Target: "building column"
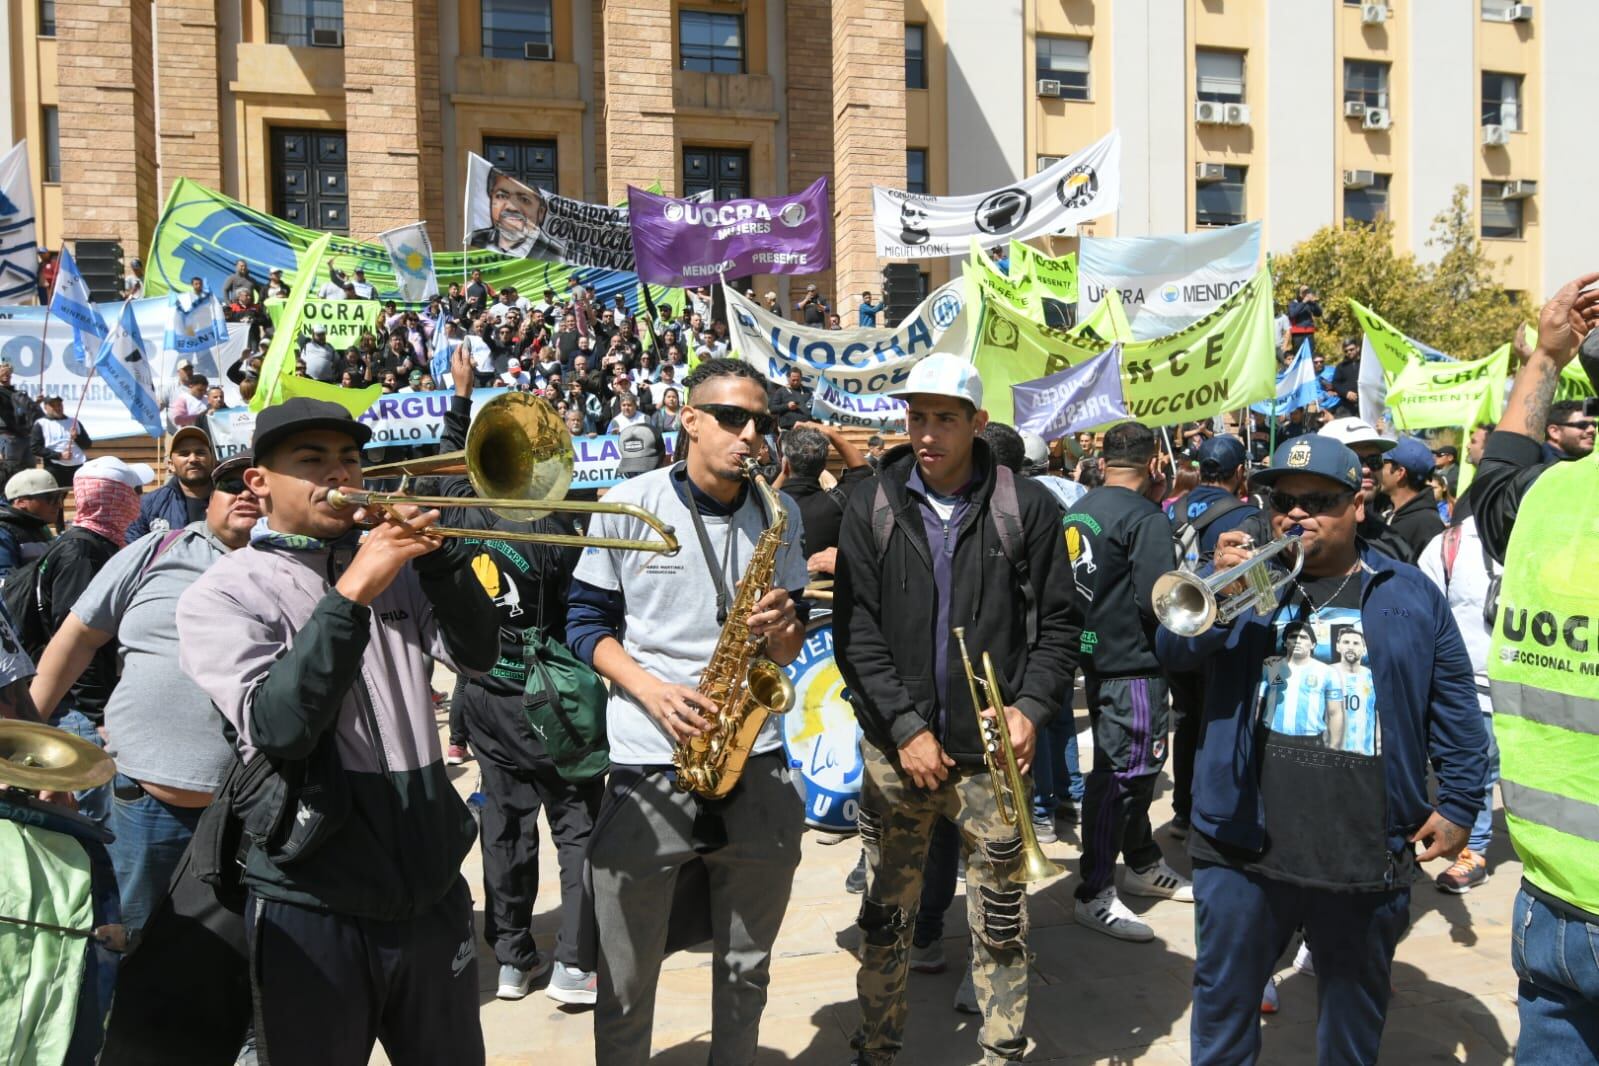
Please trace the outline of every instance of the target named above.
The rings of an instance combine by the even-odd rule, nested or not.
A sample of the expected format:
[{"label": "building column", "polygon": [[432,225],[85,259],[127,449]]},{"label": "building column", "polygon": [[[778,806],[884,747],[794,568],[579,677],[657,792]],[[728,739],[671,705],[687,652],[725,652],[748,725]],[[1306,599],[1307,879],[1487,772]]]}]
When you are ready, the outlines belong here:
[{"label": "building column", "polygon": [[877,184],[903,189],[906,181],[906,105],[904,81],[904,0],[836,0],[831,4],[833,117],[834,305],[840,305],[846,294],[882,289],[872,224],[872,187]]},{"label": "building column", "polygon": [[152,16],[150,0],[56,0],[63,233],[67,240],[100,239],[120,241],[128,258],[141,254],[151,235],[159,210],[152,54]]},{"label": "building column", "polygon": [[[789,55],[796,58],[786,65],[785,99],[787,124],[787,193],[800,193],[822,175],[834,175],[833,86],[831,0],[785,0],[785,38]],[[791,285],[815,283],[822,292],[836,301],[833,270],[789,280]]]},{"label": "building column", "polygon": [[628,186],[647,187],[658,180],[670,195],[679,192],[679,168],[674,140],[673,52],[674,32],[671,0],[603,0],[601,64],[604,82],[605,174],[607,203],[625,202]]},{"label": "building column", "polygon": [[160,193],[163,202],[178,178],[189,178],[217,191],[222,189],[217,9],[215,0],[159,0],[156,7],[157,35],[160,46],[156,55],[156,77],[162,104],[158,133],[160,140]]},{"label": "building column", "polygon": [[351,237],[369,241],[383,230],[426,219],[430,236],[437,245],[444,238],[443,168],[445,164],[440,109],[437,0],[346,0],[344,7],[344,78]]}]

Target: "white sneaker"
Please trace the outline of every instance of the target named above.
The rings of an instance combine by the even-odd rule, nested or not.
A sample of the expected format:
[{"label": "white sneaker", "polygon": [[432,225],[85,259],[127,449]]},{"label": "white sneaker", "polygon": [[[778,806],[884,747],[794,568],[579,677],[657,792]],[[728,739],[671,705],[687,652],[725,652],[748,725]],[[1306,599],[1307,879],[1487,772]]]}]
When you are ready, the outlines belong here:
[{"label": "white sneaker", "polygon": [[1297,972],[1308,975],[1314,975],[1315,972],[1311,952],[1307,943],[1302,940],[1300,944],[1294,960],[1293,967]]},{"label": "white sneaker", "polygon": [[955,1010],[962,1013],[976,1015],[981,1013],[977,1001],[971,968],[969,963],[962,981],[955,994],[952,1005]]},{"label": "white sneaker", "polygon": [[1180,902],[1194,903],[1193,884],[1162,860],[1153,866],[1141,871],[1128,867],[1125,871],[1122,888],[1130,895],[1153,898],[1169,899]]},{"label": "white sneaker", "polygon": [[1114,887],[1107,887],[1089,900],[1076,900],[1074,906],[1074,916],[1077,923],[1115,938],[1135,942],[1153,941],[1154,935],[1152,928],[1126,908],[1118,898]]}]

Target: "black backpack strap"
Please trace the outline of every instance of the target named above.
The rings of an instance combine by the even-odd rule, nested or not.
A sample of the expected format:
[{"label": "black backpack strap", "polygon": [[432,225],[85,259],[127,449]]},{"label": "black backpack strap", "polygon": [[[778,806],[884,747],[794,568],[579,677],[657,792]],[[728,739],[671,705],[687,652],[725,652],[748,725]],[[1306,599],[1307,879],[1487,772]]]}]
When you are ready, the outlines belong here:
[{"label": "black backpack strap", "polygon": [[[1236,497],[1231,496],[1210,506],[1201,516],[1190,523],[1197,533],[1202,533],[1208,526],[1221,517],[1237,509],[1244,507],[1245,503]],[[1183,499],[1186,514],[1186,495]]]},{"label": "black backpack strap", "polygon": [[1026,539],[1016,490],[1014,473],[1007,467],[995,465],[995,484],[990,501],[991,512],[1003,552],[1017,573],[1020,582],[1026,613],[1027,638],[1029,646],[1036,641],[1038,629],[1037,605],[1035,592],[1030,577],[1030,568],[1026,552]]}]

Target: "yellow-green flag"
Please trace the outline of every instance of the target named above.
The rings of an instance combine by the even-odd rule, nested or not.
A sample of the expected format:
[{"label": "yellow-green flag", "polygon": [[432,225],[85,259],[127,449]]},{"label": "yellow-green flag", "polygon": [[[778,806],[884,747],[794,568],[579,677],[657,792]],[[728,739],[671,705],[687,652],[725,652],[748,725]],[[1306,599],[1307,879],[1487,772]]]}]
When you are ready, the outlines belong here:
[{"label": "yellow-green flag", "polygon": [[1425,362],[1425,357],[1413,341],[1374,312],[1350,298],[1350,308],[1383,369],[1385,377],[1390,381],[1410,364]]},{"label": "yellow-green flag", "polygon": [[1107,288],[1103,299],[1095,305],[1092,313],[1070,331],[1074,335],[1088,339],[1096,337],[1107,343],[1117,341],[1130,342],[1135,339],[1125,313],[1124,305],[1118,290]]},{"label": "yellow-green flag", "polygon": [[1078,272],[1077,255],[1073,253],[1057,258],[1049,256],[1027,244],[1012,240],[1010,247],[1010,261],[1012,275],[1030,278],[1045,295],[1070,304],[1078,302]]},{"label": "yellow-green flag", "polygon": [[1409,364],[1392,379],[1386,400],[1396,428],[1405,431],[1445,427],[1471,427],[1483,410],[1499,411],[1512,346],[1505,344],[1484,359],[1467,362],[1417,362]]},{"label": "yellow-green flag", "polygon": [[284,303],[282,314],[274,328],[273,338],[262,364],[258,387],[249,404],[249,409],[255,412],[293,397],[306,397],[337,403],[359,418],[381,395],[381,386],[375,385],[362,389],[350,389],[297,376],[294,372],[295,346],[304,309],[332,236],[324,233],[307,250],[298,267],[294,283]]},{"label": "yellow-green flag", "polygon": [[[1121,364],[1126,405],[1134,420],[1154,426],[1211,417],[1275,395],[1275,355],[1271,277],[1265,268],[1211,314],[1170,336],[1123,344]],[[1110,340],[1099,334],[1095,340],[1073,331],[1056,330],[1032,321],[1001,301],[985,302],[973,359],[985,385],[985,406],[994,420],[1013,423],[1011,387],[1078,364],[1103,352]]]}]

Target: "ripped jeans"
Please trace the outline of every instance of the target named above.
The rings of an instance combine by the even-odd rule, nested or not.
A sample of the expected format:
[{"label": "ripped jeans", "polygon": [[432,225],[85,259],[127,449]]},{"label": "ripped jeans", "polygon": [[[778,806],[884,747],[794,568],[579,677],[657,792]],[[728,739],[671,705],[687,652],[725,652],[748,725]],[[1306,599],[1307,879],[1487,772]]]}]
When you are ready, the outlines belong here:
[{"label": "ripped jeans", "polygon": [[851,1044],[868,1064],[890,1063],[902,1046],[908,1010],[905,997],[910,945],[922,889],[924,859],[935,822],[942,816],[955,824],[967,859],[966,891],[969,926],[972,930],[973,982],[984,1020],[978,1036],[986,1064],[1020,1060],[1027,1045],[1022,1033],[1027,1003],[1027,915],[1025,889],[1007,878],[1022,852],[1017,829],[1001,821],[987,772],[953,768],[947,781],[933,792],[917,788],[889,757],[863,739],[864,775],[858,823],[866,857],[867,881],[858,922],[863,934],[857,988],[862,1020]]}]

